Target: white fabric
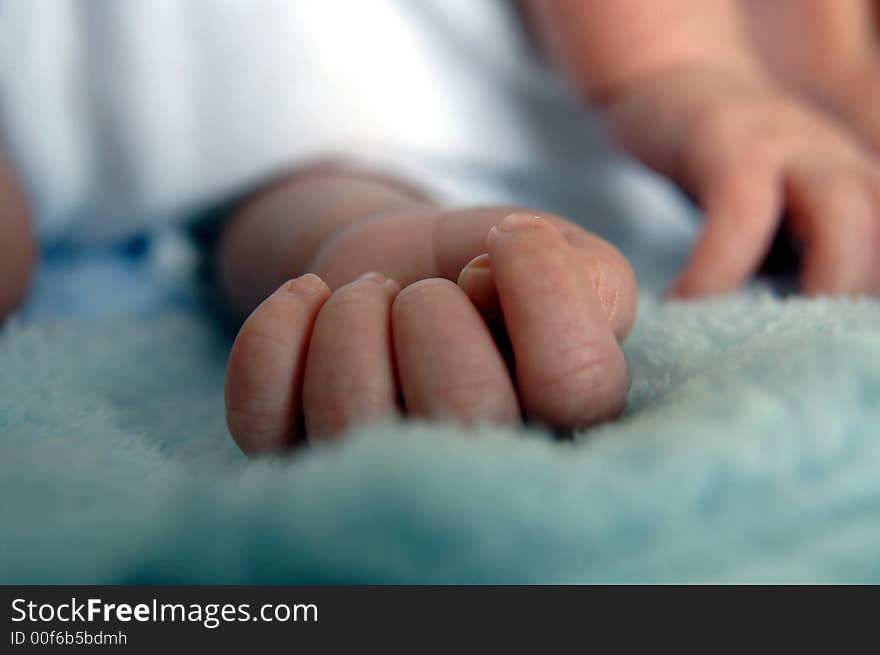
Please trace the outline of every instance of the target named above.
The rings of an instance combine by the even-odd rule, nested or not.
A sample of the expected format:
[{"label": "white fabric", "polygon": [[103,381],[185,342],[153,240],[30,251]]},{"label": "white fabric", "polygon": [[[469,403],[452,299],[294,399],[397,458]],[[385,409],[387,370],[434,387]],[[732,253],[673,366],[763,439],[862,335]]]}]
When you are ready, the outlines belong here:
[{"label": "white fabric", "polygon": [[[450,203],[524,202],[510,193],[524,180],[550,186],[525,197],[552,211],[558,170],[585,182],[582,197],[558,208],[573,218],[586,215],[590,227],[603,231],[597,213],[616,226],[625,218],[645,235],[661,232],[678,243],[691,228],[680,201],[657,178],[626,162],[609,162],[607,145],[581,100],[552,71],[538,63],[512,6],[507,0],[0,0],[0,133],[30,190],[43,240],[88,244],[121,238],[143,230],[155,230],[250,189],[296,165],[331,153],[403,178]],[[514,173],[505,183],[497,183],[505,171]]]},{"label": "white fabric", "polygon": [[303,160],[329,152],[386,152],[390,160],[429,155],[507,164],[529,158],[537,137],[524,126],[521,100],[532,65],[509,5],[491,0],[5,0],[0,3],[0,82],[3,133],[34,197],[44,237],[67,236],[90,242],[126,234],[150,221],[171,220],[198,205],[238,191]]}]

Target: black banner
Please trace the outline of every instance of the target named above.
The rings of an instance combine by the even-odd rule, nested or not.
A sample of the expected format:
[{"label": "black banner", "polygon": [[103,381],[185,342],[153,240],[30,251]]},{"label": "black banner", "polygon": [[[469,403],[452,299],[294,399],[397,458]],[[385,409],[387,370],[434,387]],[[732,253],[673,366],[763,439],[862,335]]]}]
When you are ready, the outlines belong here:
[{"label": "black banner", "polygon": [[[677,642],[697,627],[702,631],[717,623],[716,636],[728,641],[732,625],[738,632],[782,628],[785,615],[798,610],[796,626],[800,634],[820,624],[810,622],[811,615],[827,624],[835,596],[850,595],[853,590],[825,589],[817,605],[815,590],[801,588],[567,587],[312,587],[281,586],[241,587],[77,586],[0,587],[7,627],[0,650],[7,653],[46,648],[110,648],[136,652],[217,648],[261,652],[275,646],[287,650],[309,647],[327,653],[355,645],[402,648],[411,652],[442,647],[470,652],[474,639],[497,646],[506,644],[563,650],[566,644],[577,643],[589,648],[612,638],[616,647],[632,642],[672,639]],[[857,622],[857,615],[849,614],[850,621]]]}]

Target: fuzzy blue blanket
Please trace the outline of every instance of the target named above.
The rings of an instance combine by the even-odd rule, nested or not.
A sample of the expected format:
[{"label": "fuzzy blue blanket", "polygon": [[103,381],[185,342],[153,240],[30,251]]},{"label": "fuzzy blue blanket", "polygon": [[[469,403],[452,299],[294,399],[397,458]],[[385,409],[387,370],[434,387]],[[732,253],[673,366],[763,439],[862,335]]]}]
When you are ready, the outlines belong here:
[{"label": "fuzzy blue blanket", "polygon": [[[228,341],[174,280],[141,273],[107,253],[89,256],[85,266],[60,258],[42,270],[25,315],[0,333],[0,583],[570,583],[603,582],[880,582],[880,301],[780,300],[763,291],[686,304],[662,304],[655,293],[679,263],[687,241],[665,230],[673,250],[663,256],[659,233],[627,228],[620,207],[608,207],[606,233],[631,256],[645,290],[635,330],[625,346],[633,383],[624,417],[561,442],[542,432],[487,428],[475,430],[407,422],[355,430],[344,443],[307,448],[285,458],[249,462],[235,448],[224,426],[222,388]],[[608,186],[601,178],[573,174],[569,184],[530,175],[505,187],[521,189],[531,180],[557,200],[592,179],[591,199]],[[657,194],[635,209],[656,223]],[[571,216],[582,203],[574,197],[558,210]],[[638,188],[626,182],[625,201]],[[99,299],[109,311],[94,316]],[[75,318],[87,306],[92,316]]]},{"label": "fuzzy blue blanket", "polygon": [[767,581],[880,582],[880,304],[873,302],[778,300],[761,294],[683,305],[643,301],[640,319],[626,348],[633,384],[625,417],[566,442],[539,432],[402,423],[360,430],[340,445],[316,447],[273,461],[246,461],[230,442],[223,425],[222,384],[227,342],[195,312],[166,312],[146,320],[120,318],[89,322],[47,321],[8,327],[0,339],[0,581],[36,583],[340,583],[513,583]]}]

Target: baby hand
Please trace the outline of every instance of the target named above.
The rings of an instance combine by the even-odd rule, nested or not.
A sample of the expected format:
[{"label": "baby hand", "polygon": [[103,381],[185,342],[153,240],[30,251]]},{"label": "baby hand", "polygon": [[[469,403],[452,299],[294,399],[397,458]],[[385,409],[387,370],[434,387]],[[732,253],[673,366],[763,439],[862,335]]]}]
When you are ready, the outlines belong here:
[{"label": "baby hand", "polygon": [[607,109],[612,123],[624,142],[649,165],[674,178],[696,197],[705,212],[706,222],[689,262],[672,291],[679,296],[697,296],[735,290],[759,267],[783,218],[802,249],[801,287],[809,294],[880,294],[880,166],[841,126],[769,85],[711,71],[687,71],[653,81],[621,96]]},{"label": "baby hand", "polygon": [[[635,277],[626,261],[608,243],[557,217],[526,214],[498,208],[445,213],[433,235],[437,274],[455,268],[455,275],[423,279],[401,286],[381,273],[368,273],[331,291],[320,277],[311,273],[286,283],[262,303],[245,322],[234,345],[227,374],[226,401],[228,427],[240,447],[249,454],[281,450],[301,440],[335,436],[354,424],[402,412],[415,417],[475,422],[519,423],[524,415],[561,428],[585,425],[615,416],[623,407],[627,389],[627,370],[619,342],[628,333],[634,318],[636,299]],[[358,257],[351,244],[334,254],[340,267]],[[500,344],[510,344],[513,363],[510,371]],[[334,266],[326,262],[321,271],[326,280],[335,278]],[[450,281],[461,270],[459,286]]]},{"label": "baby hand", "polygon": [[866,145],[876,153],[880,153],[880,55],[875,55],[864,65],[848,69],[825,83],[822,89],[815,91],[818,99],[844,120],[855,133],[862,138]]}]

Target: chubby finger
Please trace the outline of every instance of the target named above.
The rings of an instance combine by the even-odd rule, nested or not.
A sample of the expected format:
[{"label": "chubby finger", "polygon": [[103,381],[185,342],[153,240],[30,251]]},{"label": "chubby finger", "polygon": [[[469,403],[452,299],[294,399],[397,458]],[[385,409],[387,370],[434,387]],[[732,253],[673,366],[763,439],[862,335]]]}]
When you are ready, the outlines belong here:
[{"label": "chubby finger", "polygon": [[462,270],[458,277],[457,284],[461,288],[484,319],[491,330],[499,329],[503,324],[498,296],[492,279],[489,258],[488,254],[484,253],[471,260]]},{"label": "chubby finger", "polygon": [[549,220],[525,213],[513,213],[490,231],[487,238],[489,259],[507,331],[514,351],[517,381],[521,402],[529,415],[554,426],[573,427],[589,424],[615,416],[623,408],[628,382],[625,360],[595,289],[589,279],[582,275],[577,258],[586,256],[584,252],[577,253],[558,229]]},{"label": "chubby finger", "polygon": [[848,294],[853,295],[869,293],[874,287],[874,261],[876,251],[878,216],[864,177],[852,170],[835,166],[800,165],[792,168],[788,173],[787,182],[792,228],[804,244],[804,254],[801,276],[801,287],[808,294]]},{"label": "chubby finger", "polygon": [[301,437],[299,399],[307,349],[315,320],[321,307],[329,295],[329,289],[319,277],[308,274],[284,284],[261,303],[244,323],[233,345],[227,369],[225,392],[226,418],[230,433],[241,449],[248,454],[255,454],[282,451]]},{"label": "chubby finger", "polygon": [[[437,276],[458,281],[481,311],[494,308],[494,315],[500,319],[500,311],[489,283],[491,276],[487,276],[486,259],[478,256],[486,254],[486,236],[490,228],[512,213],[535,213],[521,208],[497,206],[446,212],[438,222],[434,233],[436,269]],[[554,225],[574,249],[582,275],[589,280],[595,289],[608,321],[620,341],[627,336],[634,322],[636,313],[637,287],[634,273],[628,262],[618,250],[605,240],[558,216],[542,212],[541,216]],[[466,280],[468,268],[473,268],[474,276]]]},{"label": "chubby finger", "polygon": [[768,251],[781,216],[783,195],[781,179],[773,167],[756,161],[745,165],[728,167],[708,180],[701,198],[706,221],[694,247],[689,261],[671,290],[671,294],[678,297],[696,297],[733,291],[744,283],[758,268]]},{"label": "chubby finger", "polygon": [[[628,335],[635,321],[638,291],[634,272],[622,255],[610,246],[594,248],[594,244],[577,241],[580,245],[575,247],[575,267],[582,270],[584,278],[590,280],[599,298],[609,324],[617,339],[622,342]],[[483,254],[470,261],[459,274],[458,284],[481,314],[493,333],[504,326],[500,303],[491,272],[491,267],[488,254]],[[609,245],[602,240],[603,245]]]},{"label": "chubby finger", "polygon": [[408,414],[424,418],[451,419],[467,423],[484,422],[513,424],[521,420],[516,393],[505,363],[480,315],[459,287],[447,279],[433,278],[414,283],[399,293],[394,302],[392,312],[393,340],[400,386]]},{"label": "chubby finger", "polygon": [[397,393],[391,339],[390,314],[392,301],[400,289],[396,282],[378,273],[368,273],[336,290],[323,305],[315,323],[309,346],[303,382],[302,401],[307,436],[311,439],[337,436],[354,423],[375,420],[395,413]]}]

